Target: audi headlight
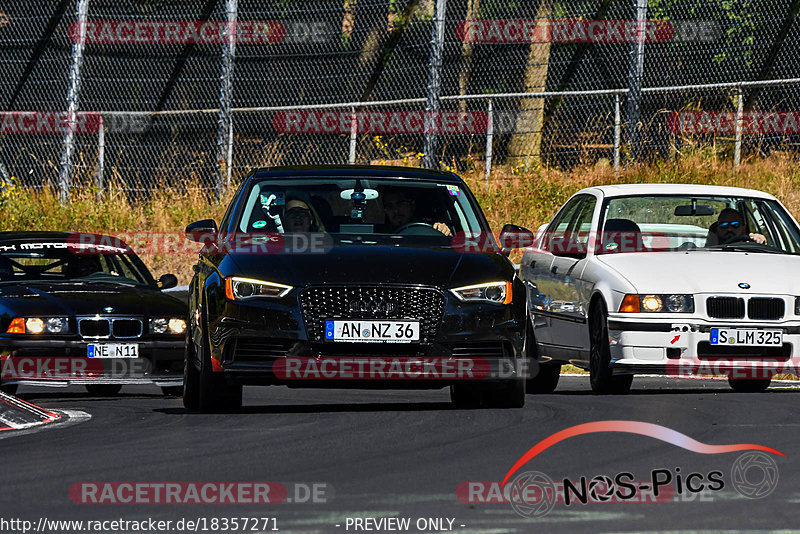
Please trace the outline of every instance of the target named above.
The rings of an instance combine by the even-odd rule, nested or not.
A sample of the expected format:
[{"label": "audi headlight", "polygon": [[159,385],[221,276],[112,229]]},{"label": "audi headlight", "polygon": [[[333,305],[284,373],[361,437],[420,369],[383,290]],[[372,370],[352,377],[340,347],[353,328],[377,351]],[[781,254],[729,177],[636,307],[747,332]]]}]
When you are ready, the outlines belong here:
[{"label": "audi headlight", "polygon": [[692,295],[682,294],[629,294],[624,297],[619,311],[623,313],[694,313],[694,300]]},{"label": "audi headlight", "polygon": [[183,334],[186,329],[186,320],[179,318],[154,318],[150,320],[150,331],[154,334],[163,334],[167,333],[172,334]]},{"label": "audi headlight", "polygon": [[501,304],[510,304],[512,301],[512,284],[508,281],[499,281],[460,287],[449,290],[460,300],[466,302],[486,301]]},{"label": "audi headlight", "polygon": [[231,300],[240,300],[259,297],[274,298],[280,298],[286,295],[293,289],[292,286],[266,281],[240,277],[227,277],[225,285],[225,293],[227,298]]}]

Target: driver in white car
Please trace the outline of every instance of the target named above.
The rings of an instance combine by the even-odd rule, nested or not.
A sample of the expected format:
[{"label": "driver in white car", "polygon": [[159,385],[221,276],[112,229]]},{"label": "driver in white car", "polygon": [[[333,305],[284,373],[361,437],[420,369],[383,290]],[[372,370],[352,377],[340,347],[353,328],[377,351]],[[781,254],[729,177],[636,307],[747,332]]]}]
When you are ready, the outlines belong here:
[{"label": "driver in white car", "polygon": [[[405,192],[401,190],[394,190],[384,193],[383,203],[387,221],[395,231],[411,223],[420,222],[415,218],[416,205],[415,201],[407,196]],[[451,237],[452,233],[449,227],[444,222],[435,222],[431,226],[446,236]]]},{"label": "driver in white car", "polygon": [[742,236],[748,236],[751,241],[760,244],[766,244],[767,240],[765,236],[758,233],[749,233],[746,222],[740,212],[732,208],[726,208],[721,211],[717,222],[710,227],[707,240],[706,246],[710,246],[728,243]]}]

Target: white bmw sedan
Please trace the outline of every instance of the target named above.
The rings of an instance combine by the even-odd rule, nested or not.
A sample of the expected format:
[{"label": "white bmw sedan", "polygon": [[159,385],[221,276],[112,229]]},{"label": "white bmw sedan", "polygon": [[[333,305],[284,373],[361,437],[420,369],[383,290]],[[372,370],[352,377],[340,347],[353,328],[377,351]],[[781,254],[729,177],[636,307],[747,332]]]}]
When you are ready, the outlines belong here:
[{"label": "white bmw sedan", "polygon": [[655,373],[677,376],[725,374],[735,391],[764,391],[775,373],[796,371],[794,347],[800,347],[800,226],[775,197],[755,190],[727,187],[673,184],[633,184],[586,188],[569,199],[549,224],[539,230],[534,247],[526,249],[519,271],[526,284],[530,322],[528,336],[532,336],[540,371],[528,388],[540,392],[555,390],[561,365],[567,362],[589,370],[592,390],[600,394],[628,393],[635,373]]}]

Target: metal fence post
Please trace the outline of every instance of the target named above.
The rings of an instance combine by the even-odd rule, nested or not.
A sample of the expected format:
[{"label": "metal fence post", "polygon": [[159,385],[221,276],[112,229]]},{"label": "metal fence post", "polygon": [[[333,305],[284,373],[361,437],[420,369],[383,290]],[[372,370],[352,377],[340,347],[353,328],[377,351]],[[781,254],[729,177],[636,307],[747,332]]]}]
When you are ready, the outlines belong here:
[{"label": "metal fence post", "polygon": [[638,126],[641,109],[642,85],[644,54],[644,48],[646,37],[645,29],[647,14],[648,0],[633,0],[636,9],[637,23],[637,40],[631,44],[629,70],[629,83],[627,125],[626,132],[631,156],[634,160],[638,159],[639,154],[640,134]]},{"label": "metal fence post", "polygon": [[226,0],[227,24],[224,25],[223,34],[222,64],[220,98],[220,107],[218,123],[216,179],[216,192],[218,201],[223,197],[225,184],[229,183],[230,169],[232,165],[232,111],[233,85],[232,81],[235,57],[237,34],[238,0]]},{"label": "metal fence post", "polygon": [[487,113],[487,124],[486,147],[485,177],[486,187],[487,191],[489,188],[489,178],[491,171],[492,164],[493,138],[494,129],[493,120],[493,100],[488,98]]},{"label": "metal fence post", "polygon": [[424,123],[425,131],[423,164],[425,168],[430,169],[437,167],[436,155],[438,138],[435,130],[439,121],[438,113],[440,108],[441,76],[446,10],[446,0],[435,0],[432,23],[430,56],[428,78],[426,111]]},{"label": "metal fence post", "polygon": [[86,37],[86,24],[89,5],[89,0],[77,0],[76,7],[76,23],[78,30],[77,38],[72,48],[72,60],[70,72],[70,83],[67,98],[67,130],[63,138],[62,150],[60,164],[59,189],[59,197],[61,204],[65,204],[69,197],[72,161],[75,148],[74,143],[74,138],[76,126],[76,115],[79,105],[81,82],[81,73],[83,58],[84,45]]},{"label": "metal fence post", "polygon": [[743,126],[744,98],[744,92],[741,87],[738,87],[736,91],[737,95],[737,109],[735,127],[735,140],[734,163],[734,171],[738,170],[741,162],[742,134]]},{"label": "metal fence post", "polygon": [[97,193],[96,193],[98,200],[102,198],[104,190],[104,172],[105,138],[105,132],[104,117],[100,115],[100,122],[98,134],[98,153],[97,166],[96,181]]},{"label": "metal fence post", "polygon": [[351,106],[351,128],[350,132],[349,153],[348,161],[351,165],[355,163],[356,157],[357,131],[358,126],[356,114],[356,110],[355,106]]},{"label": "metal fence post", "polygon": [[620,151],[621,129],[621,98],[619,94],[615,94],[615,109],[614,132],[613,157],[613,165],[615,174],[619,173],[620,161]]}]

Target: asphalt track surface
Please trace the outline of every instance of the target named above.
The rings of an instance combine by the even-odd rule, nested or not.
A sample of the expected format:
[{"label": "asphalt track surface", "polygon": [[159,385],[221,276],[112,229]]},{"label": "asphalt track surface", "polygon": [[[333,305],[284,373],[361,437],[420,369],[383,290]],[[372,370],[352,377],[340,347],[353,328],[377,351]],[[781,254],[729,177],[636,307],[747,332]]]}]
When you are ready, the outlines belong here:
[{"label": "asphalt track surface", "polygon": [[[185,412],[179,398],[164,398],[154,386],[127,387],[115,398],[95,398],[78,389],[19,388],[21,397],[49,409],[86,411],[93,417],[83,423],[0,440],[3,475],[0,518],[85,520],[273,517],[280,532],[396,532],[388,529],[356,530],[347,518],[408,517],[414,533],[419,518],[452,518],[452,531],[465,533],[546,532],[723,531],[796,529],[800,515],[800,422],[797,418],[800,390],[784,383],[761,394],[733,393],[724,381],[636,378],[631,395],[600,397],[589,394],[587,377],[563,377],[556,394],[529,396],[525,407],[517,410],[453,410],[446,391],[394,391],[245,388],[243,413],[230,415],[208,415]],[[702,455],[652,437],[622,433],[596,433],[567,439],[541,453],[519,471],[539,471],[556,480],[631,472],[639,480],[648,480],[654,468],[706,474],[715,469],[723,473],[724,489],[700,495],[677,495],[663,503],[622,503],[556,504],[550,513],[534,520],[517,514],[509,504],[461,503],[455,490],[463,481],[498,481],[535,443],[567,427],[600,420],[644,421],[671,428],[709,445],[752,443],[775,448],[787,457],[772,455],[780,473],[776,490],[762,499],[746,499],[731,487],[731,468],[742,452]],[[87,481],[280,481],[292,491],[296,484],[325,483],[326,502],[259,505],[112,505],[74,504],[68,495],[71,484]]]}]

